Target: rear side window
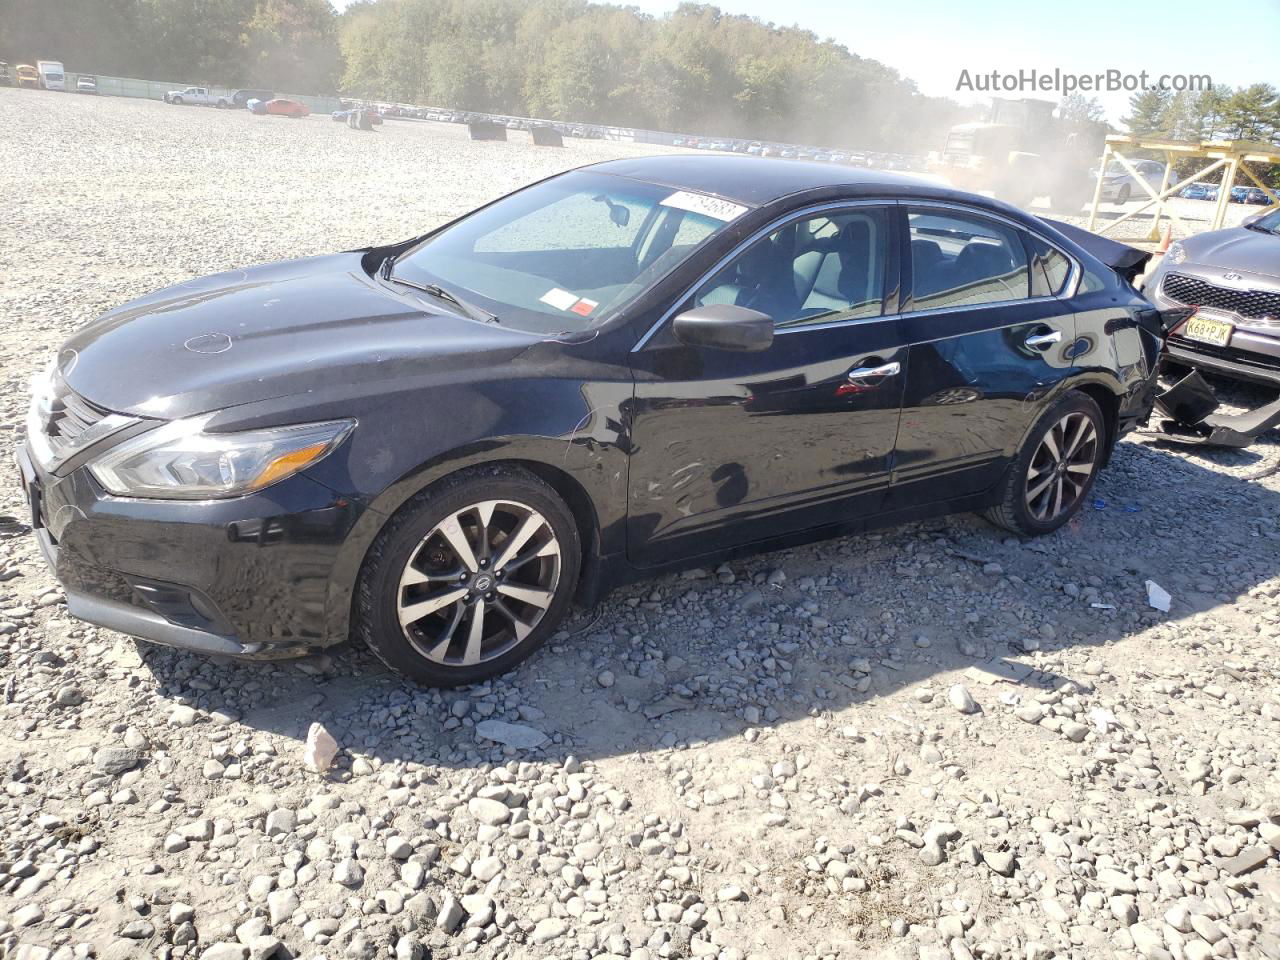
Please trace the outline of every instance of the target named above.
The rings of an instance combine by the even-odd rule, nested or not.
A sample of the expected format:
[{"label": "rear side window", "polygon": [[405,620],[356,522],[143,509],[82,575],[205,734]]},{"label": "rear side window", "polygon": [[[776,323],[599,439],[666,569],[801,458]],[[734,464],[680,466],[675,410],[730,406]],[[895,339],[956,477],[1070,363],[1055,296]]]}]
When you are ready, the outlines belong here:
[{"label": "rear side window", "polygon": [[914,310],[961,307],[1023,299],[1030,295],[1028,260],[1019,230],[976,215],[960,213],[913,210],[909,214]]},{"label": "rear side window", "polygon": [[1031,268],[1032,296],[1047,296],[1061,294],[1070,274],[1071,264],[1066,256],[1039,238],[1028,235],[1028,240],[1032,251]]}]

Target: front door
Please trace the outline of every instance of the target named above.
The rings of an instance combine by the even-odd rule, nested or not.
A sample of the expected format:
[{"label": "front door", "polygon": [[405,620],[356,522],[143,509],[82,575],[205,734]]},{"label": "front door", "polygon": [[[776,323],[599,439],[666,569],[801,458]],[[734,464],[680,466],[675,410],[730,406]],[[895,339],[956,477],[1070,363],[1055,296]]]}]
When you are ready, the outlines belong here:
[{"label": "front door", "polygon": [[829,208],[796,216],[734,254],[670,313],[714,303],[733,303],[769,314],[775,320],[775,340],[765,352],[749,353],[684,345],[672,335],[670,319],[631,355],[636,379],[629,478],[628,554],[643,566],[682,559],[802,529],[843,521],[878,509],[884,496],[894,447],[907,355],[896,315],[898,261],[894,206],[870,204]]},{"label": "front door", "polygon": [[908,223],[911,292],[901,320],[910,347],[890,506],[895,508],[960,498],[990,488],[1000,477],[1042,408],[1044,399],[1071,368],[1070,352],[1075,338],[1074,318],[1067,303],[1051,295],[1066,283],[1065,257],[1054,253],[1052,277],[1047,270],[1050,247],[1011,224],[975,211],[921,207],[902,208]]}]

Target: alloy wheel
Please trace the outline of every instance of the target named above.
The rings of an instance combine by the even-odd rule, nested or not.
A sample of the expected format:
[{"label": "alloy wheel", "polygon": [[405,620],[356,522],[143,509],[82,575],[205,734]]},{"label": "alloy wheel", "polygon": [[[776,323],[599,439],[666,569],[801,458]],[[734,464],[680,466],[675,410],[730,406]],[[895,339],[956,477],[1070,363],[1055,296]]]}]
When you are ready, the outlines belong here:
[{"label": "alloy wheel", "polygon": [[561,577],[560,545],[552,527],[538,510],[511,500],[485,500],[452,513],[436,524],[412,551],[399,580],[396,599],[400,626],[411,645],[427,660],[451,666],[470,666],[498,658],[528,637],[550,607]]},{"label": "alloy wheel", "polygon": [[1092,418],[1083,412],[1072,412],[1065,415],[1047,431],[1032,457],[1027,471],[1025,493],[1027,509],[1033,518],[1042,523],[1050,523],[1075,507],[1086,488],[1096,468],[1099,448],[1097,431]]}]

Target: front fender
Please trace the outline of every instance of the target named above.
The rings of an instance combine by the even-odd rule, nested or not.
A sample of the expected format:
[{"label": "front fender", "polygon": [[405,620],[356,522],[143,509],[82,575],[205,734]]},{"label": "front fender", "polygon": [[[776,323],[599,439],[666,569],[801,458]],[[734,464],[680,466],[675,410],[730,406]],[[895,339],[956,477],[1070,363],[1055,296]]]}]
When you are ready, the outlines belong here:
[{"label": "front fender", "polygon": [[331,637],[347,636],[355,585],[367,552],[389,518],[415,495],[441,479],[469,467],[502,462],[526,464],[558,488],[594,535],[582,545],[587,558],[622,551],[625,533],[628,436],[625,411],[632,389],[629,377],[625,382],[524,381],[523,389],[504,401],[490,396],[491,429],[478,430],[479,422],[461,412],[478,410],[476,398],[458,398],[452,408],[461,415],[438,421],[439,428],[416,433],[405,429],[405,419],[384,416],[364,418],[343,456],[324,461],[307,474],[342,495],[360,499],[364,508],[341,547],[330,574],[325,610],[326,630]]}]

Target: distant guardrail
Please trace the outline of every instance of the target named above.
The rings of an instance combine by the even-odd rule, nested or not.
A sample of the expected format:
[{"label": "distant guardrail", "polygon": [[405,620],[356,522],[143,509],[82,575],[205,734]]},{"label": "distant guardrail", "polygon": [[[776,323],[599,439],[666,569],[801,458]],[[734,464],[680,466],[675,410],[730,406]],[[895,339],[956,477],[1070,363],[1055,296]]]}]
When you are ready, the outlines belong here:
[{"label": "distant guardrail", "polygon": [[[90,76],[96,78],[98,95],[115,96],[159,100],[163,100],[168,91],[181,90],[193,86],[205,87],[215,96],[225,96],[229,99],[238,88],[210,84],[199,81],[165,81],[120,77],[99,74],[66,72],[67,90],[75,91],[79,76]],[[301,95],[281,92],[276,95],[303,103],[314,113],[329,113],[341,108],[339,99],[335,97]]]}]

